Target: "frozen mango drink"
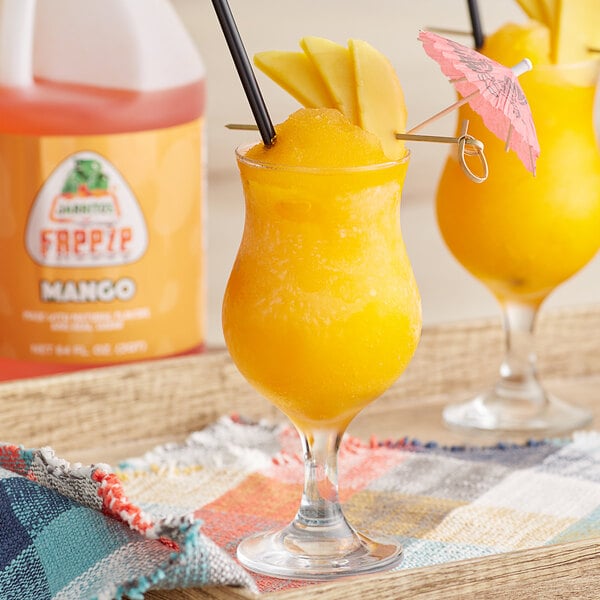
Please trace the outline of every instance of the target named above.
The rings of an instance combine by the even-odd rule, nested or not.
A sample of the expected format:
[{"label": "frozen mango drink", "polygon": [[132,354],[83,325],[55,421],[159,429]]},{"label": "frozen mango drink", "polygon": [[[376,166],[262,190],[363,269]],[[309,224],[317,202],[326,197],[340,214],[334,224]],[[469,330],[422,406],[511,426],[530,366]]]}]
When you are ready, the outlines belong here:
[{"label": "frozen mango drink", "polygon": [[302,428],[344,428],[361,409],[388,388],[406,366],[414,353],[419,335],[420,315],[417,289],[403,243],[398,216],[400,197],[409,158],[388,162],[376,138],[348,122],[336,109],[301,109],[277,129],[278,141],[271,150],[259,145],[237,155],[246,201],[246,220],[243,241],[229,281],[223,309],[223,325],[228,347],[236,364],[251,383]]},{"label": "frozen mango drink", "polygon": [[[462,176],[458,163],[452,155],[448,159],[437,192],[437,214],[440,230],[448,247],[460,263],[491,290],[503,307],[507,342],[507,353],[501,369],[501,377],[494,389],[479,396],[471,402],[448,407],[443,415],[450,425],[462,429],[536,433],[566,431],[585,424],[590,418],[589,413],[560,401],[545,392],[536,378],[532,343],[534,320],[538,307],[555,288],[583,267],[596,253],[600,245],[600,158],[593,123],[593,110],[599,62],[587,49],[583,21],[573,30],[578,2],[556,2],[551,28],[541,18],[521,25],[507,24],[485,41],[483,53],[503,64],[513,65],[526,55],[534,62],[534,69],[519,79],[531,107],[541,149],[535,178],[527,172],[514,154],[505,152],[504,143],[488,132],[478,115],[467,106],[462,107],[458,120],[470,119],[472,133],[484,142],[488,159],[493,168],[486,183],[475,185]],[[592,19],[598,11],[591,11],[579,16]]]},{"label": "frozen mango drink", "polygon": [[[421,324],[420,299],[401,234],[399,212],[401,193],[409,158],[401,142],[394,140],[394,123],[388,123],[390,145],[385,150],[377,134],[354,123],[336,107],[301,108],[276,128],[277,138],[273,147],[256,146],[238,150],[237,159],[246,201],[246,220],[240,248],[229,280],[223,304],[223,332],[233,360],[248,381],[292,420],[302,437],[306,462],[306,481],[301,506],[295,520],[286,529],[246,539],[238,548],[238,557],[248,568],[275,576],[310,579],[323,579],[388,568],[400,561],[401,549],[394,541],[376,540],[357,533],[347,524],[338,502],[336,456],[341,437],[350,420],[363,408],[387,389],[407,366],[417,346]],[[386,59],[369,46],[362,46],[364,51],[357,59],[345,48],[348,72],[344,85],[358,86],[364,52],[386,66],[386,77],[392,72]],[[324,79],[313,80],[325,91]],[[357,115],[370,110],[356,106]]]},{"label": "frozen mango drink", "polygon": [[440,228],[450,249],[465,267],[490,287],[499,296],[537,305],[557,286],[583,267],[596,254],[600,241],[600,161],[592,118],[599,60],[585,61],[578,64],[552,65],[540,46],[545,29],[537,23],[525,26],[509,26],[487,39],[484,52],[503,64],[515,64],[517,53],[535,56],[538,61],[532,71],[521,76],[520,80],[532,110],[541,150],[535,178],[525,171],[514,153],[506,153],[503,142],[488,132],[480,117],[464,106],[458,119],[470,118],[472,134],[484,141],[488,160],[493,167],[487,181],[481,185],[472,184],[463,177],[457,160],[449,156],[438,191],[437,211]]}]

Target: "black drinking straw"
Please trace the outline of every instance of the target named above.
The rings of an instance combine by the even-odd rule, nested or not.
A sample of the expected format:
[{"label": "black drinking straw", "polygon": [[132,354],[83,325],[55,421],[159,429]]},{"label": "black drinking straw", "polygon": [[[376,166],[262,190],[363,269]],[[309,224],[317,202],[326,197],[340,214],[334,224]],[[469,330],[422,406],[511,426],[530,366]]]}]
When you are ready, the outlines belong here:
[{"label": "black drinking straw", "polygon": [[264,144],[268,147],[272,146],[275,140],[276,134],[256,79],[227,0],[212,0],[213,5],[235,65],[262,138]]},{"label": "black drinking straw", "polygon": [[478,50],[482,48],[484,43],[484,39],[478,5],[476,0],[467,0],[468,7],[475,47]]}]

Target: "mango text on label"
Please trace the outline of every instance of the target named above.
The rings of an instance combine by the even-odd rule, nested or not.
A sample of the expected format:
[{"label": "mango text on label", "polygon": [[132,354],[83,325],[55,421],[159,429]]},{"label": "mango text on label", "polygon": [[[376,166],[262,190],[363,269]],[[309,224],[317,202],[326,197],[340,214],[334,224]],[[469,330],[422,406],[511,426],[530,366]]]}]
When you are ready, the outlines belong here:
[{"label": "mango text on label", "polygon": [[61,303],[72,302],[77,303],[100,302],[108,303],[116,300],[125,301],[131,300],[136,292],[136,285],[133,279],[125,277],[114,281],[109,279],[95,280],[82,280],[78,281],[70,280],[65,281],[59,280],[50,281],[46,280],[40,280],[40,301],[45,302],[54,302]]}]

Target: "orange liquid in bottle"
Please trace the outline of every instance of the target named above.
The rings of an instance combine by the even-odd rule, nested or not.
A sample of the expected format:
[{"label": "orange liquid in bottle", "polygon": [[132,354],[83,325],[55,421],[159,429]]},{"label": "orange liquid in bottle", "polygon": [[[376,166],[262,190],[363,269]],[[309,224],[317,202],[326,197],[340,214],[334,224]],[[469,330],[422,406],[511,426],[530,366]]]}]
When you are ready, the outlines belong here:
[{"label": "orange liquid in bottle", "polygon": [[[166,161],[173,148],[185,135],[187,143],[197,143],[199,156],[201,121],[204,109],[204,82],[200,81],[180,87],[157,91],[127,91],[53,82],[37,79],[32,86],[20,88],[0,87],[0,174],[4,176],[2,143],[9,144],[12,139],[42,138],[55,145],[62,139],[66,139],[67,151],[82,150],[76,146],[105,135],[108,142],[98,152],[107,151],[116,143],[123,143],[123,137],[114,134],[162,136],[164,131],[172,132],[161,160]],[[2,317],[3,305],[13,302],[14,285],[0,281],[0,319],[5,319],[5,326],[0,326],[0,381],[28,377],[38,376],[127,361],[196,352],[202,349],[202,306],[196,308],[194,304],[202,293],[202,282],[195,282],[190,298],[180,306],[170,308],[172,313],[181,312],[176,327],[164,317],[158,325],[157,337],[169,338],[172,330],[182,330],[181,336],[171,344],[159,340],[148,344],[145,350],[135,350],[118,356],[101,352],[95,355],[89,350],[76,356],[71,352],[60,357],[56,353],[35,357],[24,356],[23,349],[15,352],[9,336],[18,337],[15,331],[7,332],[7,325],[20,318],[21,309]],[[42,271],[46,277],[57,277],[58,268],[34,264],[23,248],[24,222],[17,224],[19,243],[8,246],[0,230],[0,252],[2,256],[2,269],[21,270],[20,277],[29,279]],[[191,279],[201,279],[202,243],[200,239],[191,254],[199,259],[188,275]],[[136,324],[125,323],[125,329],[130,326],[139,339],[155,325],[141,320]],[[97,267],[78,273],[89,277],[89,272],[115,277],[117,266],[107,268]],[[152,224],[146,215],[149,232],[148,250],[144,252],[144,261],[151,261],[151,244],[158,234],[153,235]],[[143,282],[145,271],[154,269],[152,261],[144,267],[139,262],[134,267],[141,270],[135,278],[139,288]],[[73,349],[77,333],[69,332],[62,335],[67,344],[60,347]],[[188,186],[191,194],[200,194],[200,172]],[[157,278],[171,270],[167,261],[174,262],[172,256],[165,255]],[[0,194],[0,213],[7,215],[6,203],[10,201],[10,193]],[[133,192],[145,213],[145,191],[141,187]],[[177,189],[169,200],[178,219],[177,206],[180,196]],[[60,311],[82,310],[82,306],[65,303]],[[197,202],[193,216],[199,222],[201,202]],[[33,199],[26,196],[13,201],[29,205]],[[22,326],[23,337],[31,336],[29,323]],[[77,275],[78,269],[61,269],[69,277]],[[176,179],[174,166],[164,176]],[[186,312],[194,314],[187,323],[182,322]],[[8,159],[6,168],[14,171],[15,163]],[[197,223],[193,233],[199,238],[201,226]],[[195,342],[183,331],[191,328]],[[167,245],[169,231],[161,231]],[[163,310],[162,306],[152,310],[153,316]],[[188,250],[183,247],[176,250],[181,255]],[[23,178],[23,173],[14,173],[14,178]],[[164,188],[159,180],[154,187]],[[130,184],[131,179],[125,172],[124,177]],[[181,299],[185,296],[184,290],[179,290]],[[167,225],[169,220],[156,218]],[[40,174],[44,180],[50,173]],[[187,204],[195,205],[193,197]],[[156,254],[166,254],[163,248]],[[184,279],[183,271],[178,278]],[[35,186],[30,192],[36,194]],[[18,185],[10,189],[20,189]]]},{"label": "orange liquid in bottle", "polygon": [[110,89],[38,80],[32,86],[21,88],[0,87],[0,134],[62,135],[107,134],[141,131],[162,128],[189,122],[200,117],[204,109],[204,85],[202,81],[181,87],[164,90],[147,92]]}]

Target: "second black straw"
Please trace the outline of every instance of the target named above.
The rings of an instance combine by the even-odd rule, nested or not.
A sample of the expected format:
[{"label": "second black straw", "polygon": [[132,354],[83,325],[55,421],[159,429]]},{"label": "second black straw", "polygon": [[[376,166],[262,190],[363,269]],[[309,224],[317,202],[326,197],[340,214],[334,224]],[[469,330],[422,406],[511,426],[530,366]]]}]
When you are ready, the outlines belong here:
[{"label": "second black straw", "polygon": [[484,43],[484,38],[477,0],[467,0],[469,13],[471,24],[475,47],[478,51],[482,48]]}]

